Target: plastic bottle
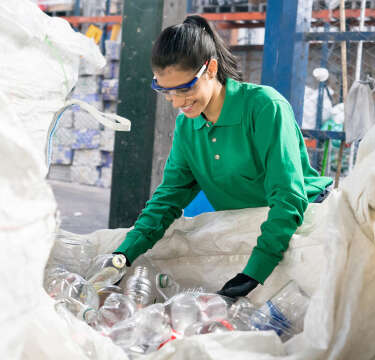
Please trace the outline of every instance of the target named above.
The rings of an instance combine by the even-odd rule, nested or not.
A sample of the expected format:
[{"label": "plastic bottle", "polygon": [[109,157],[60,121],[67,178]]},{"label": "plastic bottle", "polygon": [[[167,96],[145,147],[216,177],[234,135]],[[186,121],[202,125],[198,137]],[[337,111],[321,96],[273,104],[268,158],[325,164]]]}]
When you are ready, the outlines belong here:
[{"label": "plastic bottle", "polygon": [[108,296],[103,305],[98,311],[98,315],[101,326],[106,327],[111,327],[115,324],[126,319],[131,317],[135,313],[136,309],[136,304],[128,297],[122,294],[114,293]]},{"label": "plastic bottle", "polygon": [[98,290],[104,287],[112,285],[119,281],[125,274],[127,269],[126,266],[126,257],[122,254],[103,254],[105,255],[100,255],[95,258],[92,265],[89,269],[87,274],[88,282],[92,284]]},{"label": "plastic bottle", "polygon": [[112,340],[115,344],[119,346],[126,352],[128,351],[130,347],[135,346],[139,337],[140,331],[139,325],[137,321],[134,316],[127,319],[119,322],[115,324],[110,328],[108,328],[108,335]]},{"label": "plastic bottle", "polygon": [[232,324],[232,323],[224,319],[219,321],[199,322],[192,324],[187,328],[185,330],[184,335],[186,336],[190,336],[203,334],[214,333],[220,333],[233,331],[238,329]]},{"label": "plastic bottle", "polygon": [[251,325],[260,330],[274,330],[280,337],[282,341],[286,341],[296,334],[302,332],[304,319],[310,300],[308,296],[298,285],[295,281],[290,281],[269,300],[261,307],[250,315],[250,321]]},{"label": "plastic bottle", "polygon": [[[249,301],[246,299],[240,299],[228,309],[228,301],[222,296],[215,294],[201,294],[196,298],[200,309],[200,321],[192,324],[184,331],[184,336],[189,336],[201,334],[227,332],[237,330],[250,330],[249,327],[244,324],[240,318],[240,316],[245,315],[245,319],[247,322],[249,313],[246,311],[249,307]],[[251,304],[251,308],[254,312],[255,307]]]},{"label": "plastic bottle", "polygon": [[201,320],[205,322],[219,320],[226,319],[228,315],[228,306],[226,302],[220,295],[214,294],[199,294],[196,299],[200,310],[200,316]]},{"label": "plastic bottle", "polygon": [[149,272],[147,267],[143,266],[137,266],[134,270],[134,274],[128,278],[125,287],[124,294],[128,296],[132,300],[133,300],[137,307],[140,308],[144,307],[150,303],[152,295],[152,286],[151,282],[148,277]]},{"label": "plastic bottle", "polygon": [[99,304],[99,298],[95,288],[79,275],[74,273],[62,272],[60,273],[56,273],[55,277],[50,276],[46,289],[47,293],[52,297],[57,299],[66,298],[73,299],[78,301],[83,304],[91,307],[98,310]]},{"label": "plastic bottle", "polygon": [[54,246],[53,246],[48,263],[47,268],[59,266],[64,268],[66,271],[79,274],[84,277],[85,277],[92,260],[96,254],[96,249],[93,243],[88,239],[81,235],[76,235],[69,233],[61,232],[56,234]]},{"label": "plastic bottle", "polygon": [[97,311],[93,308],[83,304],[77,300],[72,298],[63,298],[58,300],[55,304],[55,308],[58,313],[60,313],[65,310],[69,311],[75,316],[79,319],[85,321],[88,325],[95,326],[97,322],[98,318]]},{"label": "plastic bottle", "polygon": [[256,308],[253,303],[251,303],[249,299],[245,297],[240,297],[236,302],[232,304],[228,311],[228,321],[235,330],[244,331],[250,331],[250,330],[254,331],[258,330],[253,326],[252,326],[249,320],[253,313],[255,312]]},{"label": "plastic bottle", "polygon": [[98,296],[99,296],[100,304],[99,306],[103,306],[104,303],[107,298],[112,294],[123,294],[123,289],[120,287],[115,285],[111,285],[97,290]]},{"label": "plastic bottle", "polygon": [[135,317],[138,324],[140,330],[137,345],[141,345],[146,353],[156,350],[160,345],[171,338],[172,334],[172,330],[170,325],[169,318],[165,311],[163,304],[155,304],[147,307],[136,313]]},{"label": "plastic bottle", "polygon": [[197,299],[196,295],[188,293],[182,293],[177,295],[171,299],[170,310],[171,321],[173,329],[177,331],[178,333],[183,334],[186,328],[196,322],[200,321],[200,308]]},{"label": "plastic bottle", "polygon": [[175,281],[171,275],[163,273],[159,273],[156,275],[156,279],[155,281],[157,290],[164,300],[167,300],[172,297],[179,293],[180,289],[180,285]]},{"label": "plastic bottle", "polygon": [[135,313],[135,315],[123,321],[120,321],[111,328],[108,334],[115,344],[121,347],[126,352],[132,352],[140,354],[144,354],[156,350],[164,342],[171,338],[172,334],[172,330],[169,324],[169,319],[162,304],[155,304],[142,309]]}]

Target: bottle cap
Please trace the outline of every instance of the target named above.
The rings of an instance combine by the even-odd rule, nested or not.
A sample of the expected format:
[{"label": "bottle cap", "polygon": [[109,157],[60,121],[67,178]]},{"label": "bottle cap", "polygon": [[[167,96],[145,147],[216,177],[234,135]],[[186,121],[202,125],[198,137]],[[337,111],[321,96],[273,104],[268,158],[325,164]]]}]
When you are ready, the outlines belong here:
[{"label": "bottle cap", "polygon": [[169,278],[167,274],[160,274],[159,277],[159,284],[160,288],[167,288],[169,285]]},{"label": "bottle cap", "polygon": [[126,257],[122,254],[117,254],[113,257],[112,262],[113,266],[119,269],[123,268],[126,264]]}]

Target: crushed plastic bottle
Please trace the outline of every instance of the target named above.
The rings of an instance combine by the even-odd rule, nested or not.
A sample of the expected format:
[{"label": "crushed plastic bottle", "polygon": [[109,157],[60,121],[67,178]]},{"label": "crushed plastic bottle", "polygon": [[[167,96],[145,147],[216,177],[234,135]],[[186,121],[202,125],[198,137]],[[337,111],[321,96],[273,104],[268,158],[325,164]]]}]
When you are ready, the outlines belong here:
[{"label": "crushed plastic bottle", "polygon": [[131,347],[136,345],[141,330],[137,321],[134,316],[130,318],[117,323],[109,329],[108,335],[114,343],[120,347],[127,353]]},{"label": "crushed plastic bottle", "polygon": [[160,345],[171,338],[172,334],[172,329],[169,322],[169,318],[165,311],[163,304],[153,304],[135,314],[135,317],[137,322],[140,329],[139,337],[137,346],[138,345],[142,346],[146,354],[147,353],[157,350]]},{"label": "crushed plastic bottle", "polygon": [[132,300],[133,300],[137,307],[140,308],[144,307],[150,303],[152,296],[152,286],[151,282],[148,277],[149,273],[147,267],[143,266],[137,266],[134,270],[134,274],[127,279],[126,286],[124,293],[126,295]]},{"label": "crushed plastic bottle", "polygon": [[71,312],[75,316],[79,319],[84,321],[91,326],[95,326],[97,322],[98,318],[97,311],[93,308],[83,304],[77,300],[72,298],[63,298],[56,301],[55,306],[56,312],[60,313],[65,309]]},{"label": "crushed plastic bottle", "polygon": [[254,326],[252,326],[249,320],[252,315],[256,309],[255,305],[246,297],[240,297],[236,302],[232,304],[228,311],[228,322],[234,330],[245,331],[258,331]]},{"label": "crushed plastic bottle", "polygon": [[260,330],[274,330],[280,337],[283,342],[288,340],[295,335],[303,331],[303,325],[304,319],[310,300],[308,296],[298,285],[295,281],[289,281],[286,285],[261,307],[257,310],[253,312],[249,319],[252,326]]},{"label": "crushed plastic bottle", "polygon": [[200,317],[202,321],[206,322],[219,320],[226,319],[228,315],[228,305],[226,301],[219,295],[215,294],[201,294],[196,298],[200,311]]},{"label": "crushed plastic bottle", "polygon": [[52,297],[56,299],[67,298],[76,300],[85,305],[87,305],[97,310],[99,306],[99,298],[95,288],[79,275],[74,273],[64,272],[58,272],[60,273],[55,273],[55,277],[50,275],[49,281],[46,286],[46,290],[48,294]]},{"label": "crushed plastic bottle", "polygon": [[220,333],[233,331],[238,329],[234,327],[232,323],[228,321],[223,319],[224,320],[217,321],[201,322],[197,322],[191,325],[187,328],[186,329],[184,333],[184,336],[190,336],[203,334],[214,333]]},{"label": "crushed plastic bottle", "polygon": [[164,300],[167,300],[179,293],[180,289],[180,285],[175,281],[171,275],[164,273],[158,273],[155,280],[157,292],[162,296]]},{"label": "crushed plastic bottle", "polygon": [[121,294],[123,293],[123,289],[120,287],[115,285],[111,285],[103,288],[98,289],[97,292],[99,296],[100,304],[100,306],[103,306],[104,303],[107,298],[112,294]]},{"label": "crushed plastic bottle", "polygon": [[87,274],[88,282],[92,284],[97,290],[114,284],[118,282],[125,274],[127,270],[126,265],[126,257],[122,254],[107,254],[103,255],[100,255],[95,258],[92,265],[89,269]]},{"label": "crushed plastic bottle", "polygon": [[169,323],[169,319],[162,304],[155,304],[147,307],[136,312],[134,316],[123,321],[120,321],[111,328],[108,334],[114,343],[122,348],[127,353],[131,352],[141,354],[145,354],[156,350],[164,342],[171,338],[172,334],[172,330]]},{"label": "crushed plastic bottle", "polygon": [[177,295],[171,299],[170,310],[171,321],[173,329],[182,335],[184,333],[185,329],[194,323],[200,321],[200,309],[199,305],[197,301],[197,296],[192,293],[182,293]]},{"label": "crushed plastic bottle", "polygon": [[108,296],[103,305],[99,310],[98,313],[99,320],[102,327],[111,327],[115,324],[126,319],[132,317],[136,310],[136,304],[128,297],[122,294],[114,293]]}]

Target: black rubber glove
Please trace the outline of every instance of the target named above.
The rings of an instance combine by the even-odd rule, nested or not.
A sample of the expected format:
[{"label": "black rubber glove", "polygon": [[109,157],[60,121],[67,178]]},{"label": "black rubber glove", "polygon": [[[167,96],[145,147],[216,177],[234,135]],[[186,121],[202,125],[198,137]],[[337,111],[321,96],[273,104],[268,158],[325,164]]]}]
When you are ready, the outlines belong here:
[{"label": "black rubber glove", "polygon": [[222,289],[217,292],[217,294],[228,297],[235,298],[248,295],[253,289],[255,289],[259,282],[247,275],[242,273],[238,273],[235,277],[230,280],[224,285]]}]

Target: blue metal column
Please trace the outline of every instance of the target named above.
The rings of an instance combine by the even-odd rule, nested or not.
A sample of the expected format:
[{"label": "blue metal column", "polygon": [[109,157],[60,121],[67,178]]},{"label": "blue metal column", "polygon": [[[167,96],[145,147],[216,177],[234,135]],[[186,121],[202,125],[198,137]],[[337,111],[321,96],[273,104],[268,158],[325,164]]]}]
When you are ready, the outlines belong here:
[{"label": "blue metal column", "polygon": [[75,0],[74,5],[74,16],[80,16],[80,0]]},{"label": "blue metal column", "polygon": [[267,5],[267,11],[262,73],[262,84],[272,86],[282,94],[291,104],[293,108],[297,122],[301,126],[302,122],[305,82],[307,69],[309,44],[296,34],[309,32],[312,12],[312,6],[306,6],[306,3],[313,3],[309,0],[268,0]]},{"label": "blue metal column", "polygon": [[[327,82],[319,82],[318,97],[317,106],[316,121],[315,130],[321,130],[323,119],[324,97],[324,93],[327,86]],[[322,45],[322,55],[320,65],[323,68],[327,68],[328,60],[328,42],[324,41]],[[312,166],[316,169],[318,169],[320,160],[319,156],[318,151],[315,151],[313,155],[312,162]],[[329,32],[329,23],[325,23],[324,28],[325,32]],[[318,140],[317,149],[320,149],[323,143],[323,140]]]},{"label": "blue metal column", "polygon": [[[319,84],[318,99],[318,105],[316,119],[316,124],[315,128],[320,131],[322,124],[323,119],[324,97],[324,93],[325,89],[327,86],[327,82],[320,82]],[[328,42],[324,41],[322,45],[322,56],[321,58],[320,67],[325,68],[327,68],[328,60]],[[329,24],[325,22],[324,27],[325,32],[329,32]]]},{"label": "blue metal column", "polygon": [[[101,40],[101,49],[104,56],[106,54],[105,43],[106,39],[107,41],[108,30],[108,26],[106,23],[103,27],[103,32]],[[110,12],[111,2],[111,0],[106,0],[105,9],[105,15],[108,16]]]},{"label": "blue metal column", "polygon": [[193,0],[187,0],[187,14],[193,13]]}]

